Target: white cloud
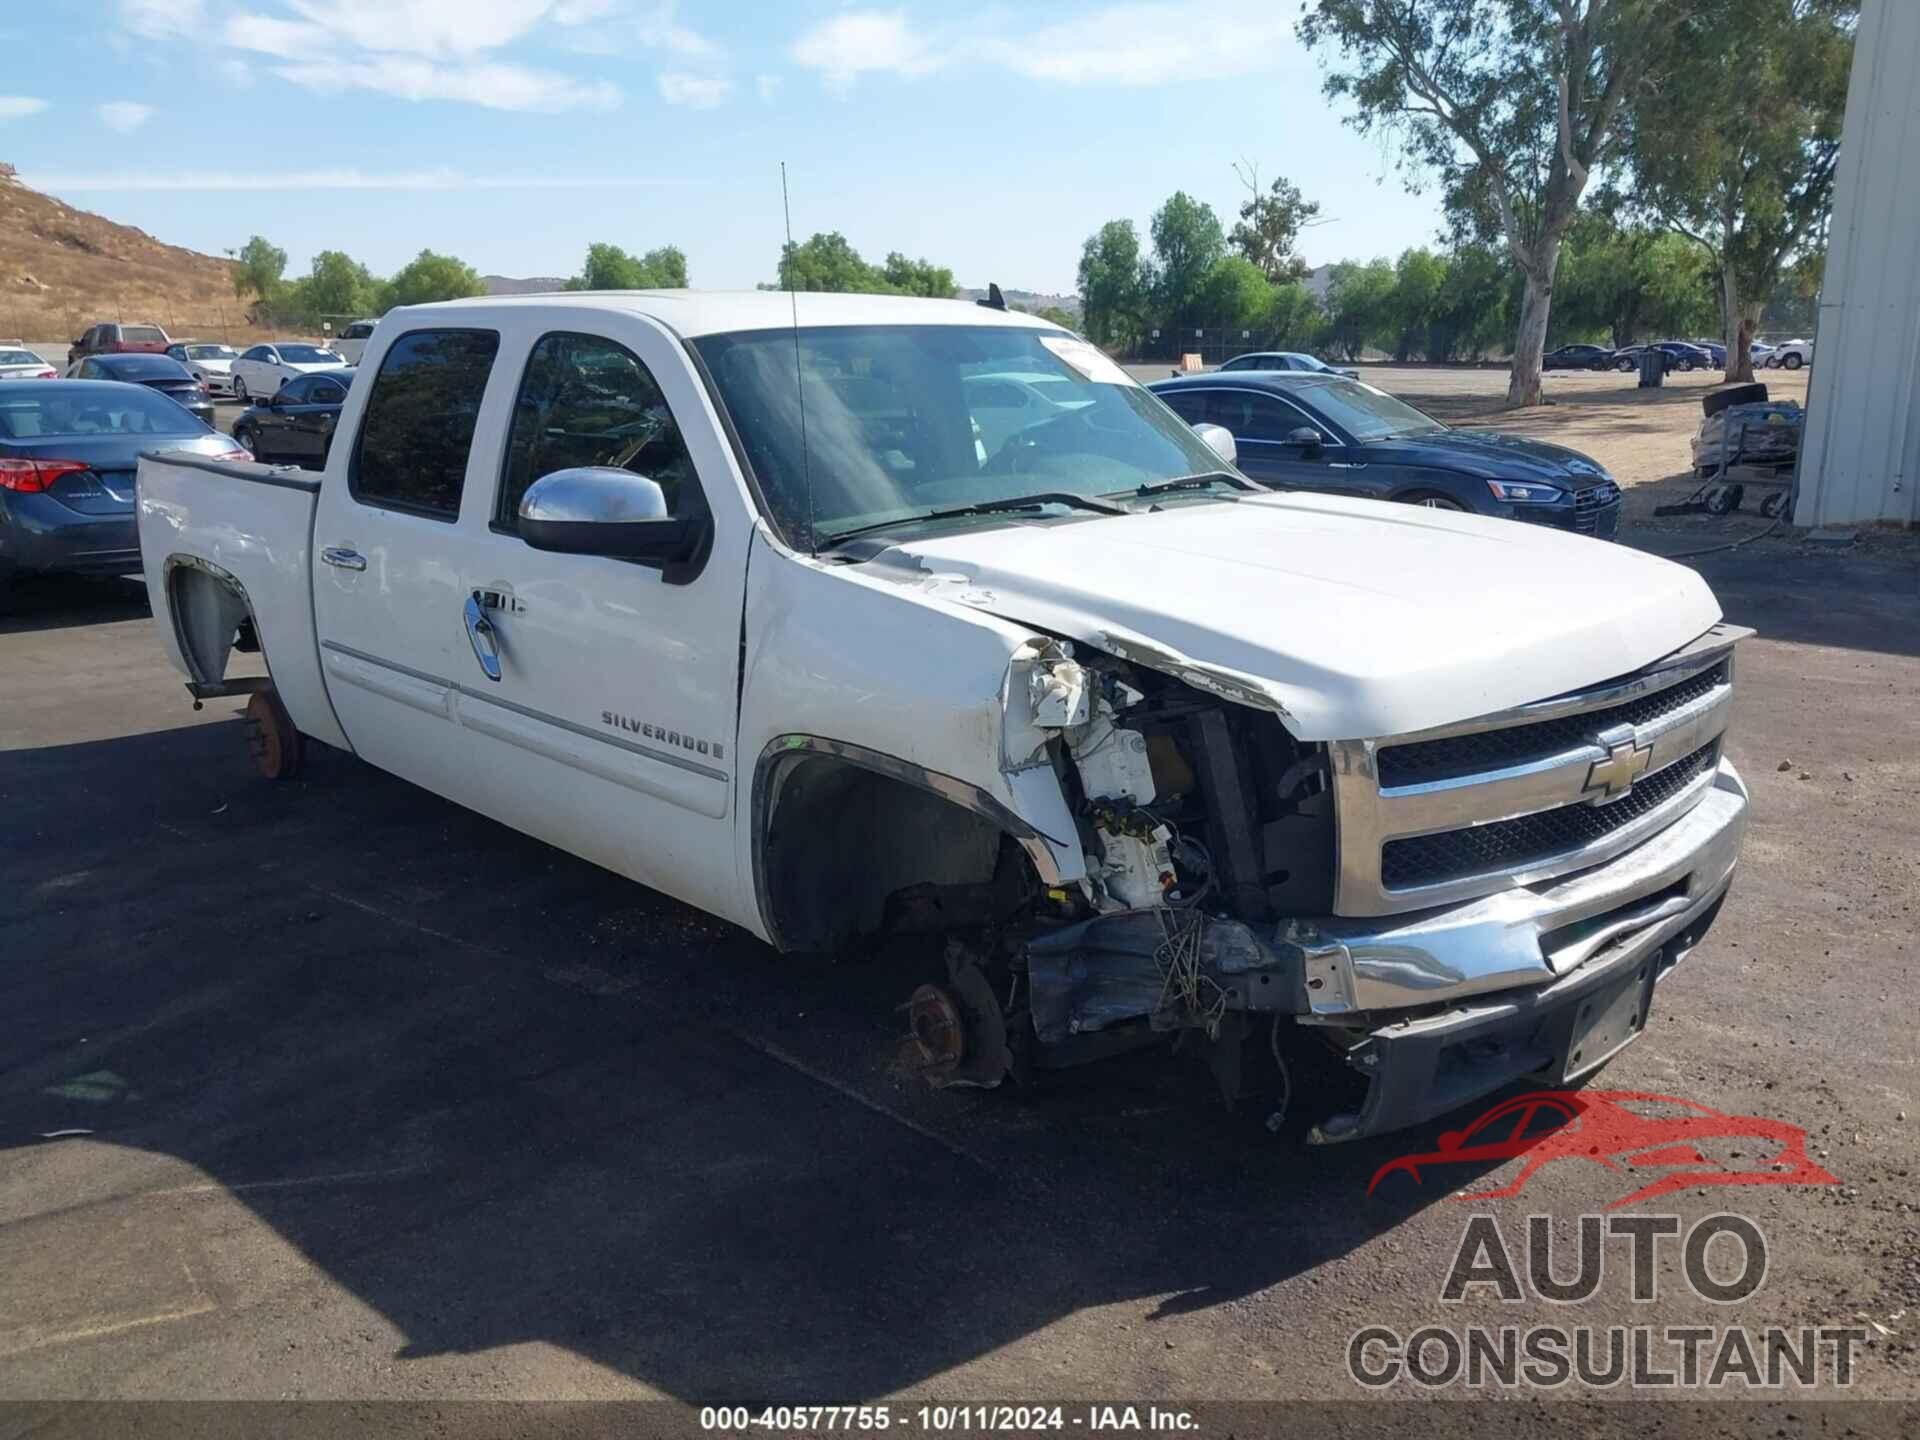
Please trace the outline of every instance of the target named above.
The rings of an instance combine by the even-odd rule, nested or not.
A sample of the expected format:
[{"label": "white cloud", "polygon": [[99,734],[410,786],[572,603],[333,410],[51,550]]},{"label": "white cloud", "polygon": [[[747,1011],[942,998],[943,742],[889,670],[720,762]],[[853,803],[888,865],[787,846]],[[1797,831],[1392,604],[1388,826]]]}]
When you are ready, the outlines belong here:
[{"label": "white cloud", "polygon": [[763,73],[756,76],[755,86],[759,99],[764,103],[772,103],[777,99],[783,84],[782,77],[774,74]]},{"label": "white cloud", "polygon": [[431,100],[459,101],[501,110],[553,113],[576,109],[610,110],[620,105],[621,91],[608,81],[584,81],[556,72],[500,62],[441,64],[420,58],[395,56],[363,56],[349,64],[313,61],[281,65],[275,71],[280,77],[323,94],[361,88],[412,101]]},{"label": "white cloud", "polygon": [[145,125],[155,112],[152,106],[132,101],[116,101],[99,105],[97,113],[102,123],[112,130],[124,134],[130,134]]},{"label": "white cloud", "polygon": [[668,103],[698,109],[714,108],[730,97],[734,83],[725,76],[705,75],[690,72],[668,71],[658,76],[658,88],[662,99]]},{"label": "white cloud", "polygon": [[34,188],[48,192],[126,192],[143,191],[206,192],[278,190],[307,191],[342,190],[397,191],[640,189],[688,186],[697,182],[610,176],[506,176],[435,169],[369,173],[352,167],[298,171],[144,171],[36,174],[30,177]]},{"label": "white cloud", "polygon": [[922,75],[938,67],[944,61],[931,51],[926,40],[912,31],[904,11],[848,11],[816,25],[792,46],[792,58],[803,67],[818,70],[829,89],[845,94],[863,73],[881,72],[903,77]]},{"label": "white cloud", "polygon": [[41,112],[48,107],[48,101],[36,97],[0,95],[0,120],[22,118]]},{"label": "white cloud", "polygon": [[847,10],[807,31],[792,47],[792,57],[800,66],[817,71],[830,91],[845,94],[863,73],[913,78],[955,63],[995,66],[1028,78],[1063,84],[1137,86],[1198,79],[1235,77],[1304,65],[1287,8],[1270,0],[1214,0],[1201,10],[1177,0],[1135,0],[1083,12],[1071,18],[1038,25],[1024,23],[1020,12],[1002,10],[928,29],[917,29],[902,10]]},{"label": "white cloud", "polygon": [[124,27],[134,34],[148,39],[165,39],[187,37],[202,33],[205,22],[205,0],[120,0]]},{"label": "white cloud", "polygon": [[352,47],[375,52],[442,57],[466,57],[497,49],[523,38],[556,9],[556,0],[288,0],[289,7],[307,22]]}]

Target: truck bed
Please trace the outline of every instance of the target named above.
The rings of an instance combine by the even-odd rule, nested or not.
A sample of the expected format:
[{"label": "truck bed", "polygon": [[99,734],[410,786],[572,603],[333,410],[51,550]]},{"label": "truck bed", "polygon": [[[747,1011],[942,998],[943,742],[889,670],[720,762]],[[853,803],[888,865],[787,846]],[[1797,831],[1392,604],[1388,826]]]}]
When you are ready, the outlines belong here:
[{"label": "truck bed", "polygon": [[338,748],[350,748],[328,700],[320,668],[312,590],[312,539],[320,476],[288,467],[207,459],[179,452],[149,452],[140,458],[137,474],[137,513],[142,560],[152,609],[168,659],[194,685],[218,690],[240,621],[249,618],[279,697],[299,730]]}]

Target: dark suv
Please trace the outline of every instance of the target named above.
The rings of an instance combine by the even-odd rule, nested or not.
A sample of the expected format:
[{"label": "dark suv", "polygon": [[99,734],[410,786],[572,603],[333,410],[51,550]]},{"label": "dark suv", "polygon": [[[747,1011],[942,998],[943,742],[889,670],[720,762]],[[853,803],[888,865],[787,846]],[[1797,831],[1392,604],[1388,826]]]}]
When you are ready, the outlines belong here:
[{"label": "dark suv", "polygon": [[148,324],[129,324],[103,322],[90,327],[82,336],[71,342],[67,358],[69,365],[85,357],[98,354],[143,353],[165,354],[172,341],[160,326]]}]

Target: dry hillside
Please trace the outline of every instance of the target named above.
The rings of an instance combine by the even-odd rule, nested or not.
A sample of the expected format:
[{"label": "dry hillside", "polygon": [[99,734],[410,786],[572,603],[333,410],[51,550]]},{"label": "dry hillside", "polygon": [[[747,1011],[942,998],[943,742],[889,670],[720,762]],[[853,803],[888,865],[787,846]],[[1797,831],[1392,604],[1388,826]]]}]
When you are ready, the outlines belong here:
[{"label": "dry hillside", "polygon": [[159,242],[142,231],[72,207],[23,185],[0,165],[0,335],[41,341],[70,338],[97,321],[159,322],[172,334],[239,339],[245,335],[245,306],[233,295],[232,262]]}]

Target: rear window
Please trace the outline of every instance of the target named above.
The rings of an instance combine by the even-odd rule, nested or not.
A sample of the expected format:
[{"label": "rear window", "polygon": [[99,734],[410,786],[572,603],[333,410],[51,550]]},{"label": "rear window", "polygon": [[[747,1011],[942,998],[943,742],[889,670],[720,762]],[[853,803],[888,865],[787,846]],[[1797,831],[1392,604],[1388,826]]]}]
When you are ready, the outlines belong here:
[{"label": "rear window", "polygon": [[25,350],[13,349],[0,349],[0,365],[45,364],[37,354]]},{"label": "rear window", "polygon": [[164,344],[168,340],[163,330],[155,326],[127,325],[121,327],[121,338],[124,343]]},{"label": "rear window", "polygon": [[185,352],[189,358],[198,360],[209,359],[233,358],[236,353],[231,347],[219,344],[205,344],[185,347]]},{"label": "rear window", "polygon": [[39,382],[47,392],[30,396],[11,394],[0,400],[0,438],[21,441],[72,436],[117,435],[163,435],[198,436],[210,433],[204,425],[166,395],[135,387],[71,386],[56,382]]},{"label": "rear window", "polygon": [[343,358],[332,352],[315,346],[291,344],[284,344],[278,347],[282,362],[304,364],[327,363],[339,363]]},{"label": "rear window", "polygon": [[480,407],[499,343],[497,332],[473,330],[431,330],[408,333],[389,347],[369,395],[350,470],[349,489],[356,500],[449,520],[457,518],[470,449]]},{"label": "rear window", "polygon": [[116,379],[137,379],[141,380],[167,378],[186,380],[191,378],[180,363],[164,355],[141,355],[143,356],[109,357],[97,362],[104,371]]}]

